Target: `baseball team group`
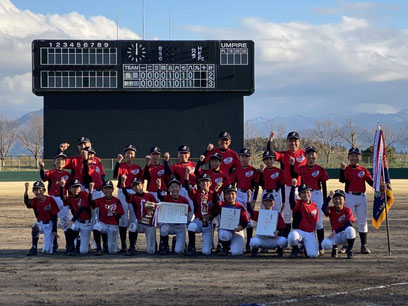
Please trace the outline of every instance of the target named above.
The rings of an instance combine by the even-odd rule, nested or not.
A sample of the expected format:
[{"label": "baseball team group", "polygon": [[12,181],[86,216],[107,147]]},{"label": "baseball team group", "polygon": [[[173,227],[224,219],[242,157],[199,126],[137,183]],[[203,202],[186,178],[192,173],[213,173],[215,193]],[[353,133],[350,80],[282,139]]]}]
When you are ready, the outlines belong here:
[{"label": "baseball team group", "polygon": [[[106,180],[103,166],[88,138],[82,136],[77,142],[79,156],[69,157],[64,153],[69,146],[68,142],[61,144],[54,158],[54,168],[46,171],[41,161],[40,166],[41,181],[35,182],[32,187],[33,197],[28,196],[29,183],[25,183],[24,204],[34,211],[37,221],[32,228],[32,246],[27,255],[37,255],[39,236],[43,234],[42,253],[51,254],[58,251],[58,237],[57,228],[61,227],[65,237],[65,251],[67,255],[88,254],[91,248],[96,256],[119,253],[129,256],[137,255],[137,235],[145,233],[147,254],[167,255],[171,252],[188,256],[196,256],[196,234],[201,233],[202,244],[201,253],[209,257],[215,251],[219,256],[242,255],[245,251],[253,256],[274,248],[277,256],[283,257],[286,249],[291,248],[290,258],[324,256],[325,250],[335,257],[345,253],[348,259],[354,258],[353,247],[357,235],[354,223],[356,217],[362,255],[371,253],[367,246],[367,213],[366,184],[373,186],[373,180],[368,170],[360,165],[362,152],[357,148],[350,148],[348,152],[349,164],[341,163],[339,181],[345,184],[344,190],[328,191],[326,183],[329,177],[325,169],[316,163],[318,151],[313,145],[301,150],[300,135],[294,131],[287,134],[287,150],[275,151],[274,139],[277,133],[271,132],[263,157],[263,162],[258,170],[251,165],[251,151],[245,147],[238,153],[230,149],[231,135],[227,132],[220,132],[217,147],[209,143],[197,163],[190,161],[190,147],[183,144],[178,147],[178,162],[170,164],[170,154],[154,145],[145,159],[146,164],[143,169],[135,163],[136,147],[128,144],[119,155],[112,175],[118,182],[116,187],[110,180]],[[158,217],[160,202],[174,203],[187,206],[187,223],[160,223]],[[273,235],[264,236],[254,233],[254,225],[262,210],[278,210],[277,228]],[[240,222],[234,230],[224,228],[219,225],[224,208],[236,209]],[[330,222],[331,230],[325,237],[323,222]],[[259,195],[260,201],[260,210],[254,209]],[[155,241],[159,230],[160,242]]]}]

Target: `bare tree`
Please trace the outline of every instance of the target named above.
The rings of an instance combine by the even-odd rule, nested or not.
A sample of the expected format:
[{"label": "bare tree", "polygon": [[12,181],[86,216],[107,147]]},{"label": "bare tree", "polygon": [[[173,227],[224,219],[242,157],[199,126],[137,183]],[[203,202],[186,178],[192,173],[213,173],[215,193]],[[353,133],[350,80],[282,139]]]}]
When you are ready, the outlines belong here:
[{"label": "bare tree", "polygon": [[361,144],[360,140],[363,134],[364,134],[364,130],[361,126],[361,125],[353,121],[352,117],[348,117],[344,126],[343,127],[338,129],[337,134],[338,137],[349,144],[349,146],[354,147],[359,147]]},{"label": "bare tree", "polygon": [[5,166],[5,159],[7,156],[17,137],[18,123],[7,118],[7,117],[0,115],[0,152],[1,166]]},{"label": "bare tree", "polygon": [[310,137],[313,142],[315,142],[320,152],[324,154],[326,158],[326,165],[329,165],[331,156],[338,148],[339,139],[338,132],[338,128],[334,121],[326,119],[321,120],[314,120],[314,127],[311,132]]},{"label": "bare tree", "polygon": [[43,120],[42,116],[36,115],[32,115],[28,121],[24,129],[22,129],[19,135],[19,140],[24,147],[34,156],[35,160],[36,167],[38,167],[38,162],[42,154],[43,148]]}]

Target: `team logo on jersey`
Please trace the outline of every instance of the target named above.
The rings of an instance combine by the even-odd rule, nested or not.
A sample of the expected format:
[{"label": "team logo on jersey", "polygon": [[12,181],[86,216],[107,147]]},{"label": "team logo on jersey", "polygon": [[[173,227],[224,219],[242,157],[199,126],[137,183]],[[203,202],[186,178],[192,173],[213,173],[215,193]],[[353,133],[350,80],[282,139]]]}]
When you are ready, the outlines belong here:
[{"label": "team logo on jersey", "polygon": [[271,177],[273,179],[277,179],[279,176],[279,172],[276,172],[272,174]]},{"label": "team logo on jersey", "polygon": [[317,214],[317,210],[315,209],[316,210],[313,210],[309,213],[313,216],[315,216]]},{"label": "team logo on jersey", "polygon": [[67,181],[69,177],[66,175],[62,177],[61,176],[61,180]]},{"label": "team logo on jersey", "polygon": [[43,210],[46,211],[52,210],[51,209],[51,205],[50,204],[46,206],[45,206]]},{"label": "team logo on jersey", "polygon": [[130,172],[134,175],[137,175],[139,173],[139,169],[135,169]]},{"label": "team logo on jersey", "polygon": [[112,203],[114,204],[105,204],[105,208],[108,210],[110,210],[115,211],[117,207],[116,203]]},{"label": "team logo on jersey", "polygon": [[320,173],[320,172],[321,171],[317,170],[313,172],[312,175],[313,177],[317,177]]},{"label": "team logo on jersey", "polygon": [[246,178],[247,177],[251,177],[254,173],[253,171],[249,171],[245,173]]},{"label": "team logo on jersey", "polygon": [[160,170],[157,174],[158,176],[162,176],[164,173],[165,172],[163,168],[162,170]]},{"label": "team logo on jersey", "polygon": [[222,161],[226,164],[230,164],[233,160],[233,158],[232,157],[228,157],[226,158]]},{"label": "team logo on jersey", "polygon": [[298,156],[296,159],[296,161],[300,163],[304,161],[305,160],[305,156]]},{"label": "team logo on jersey", "polygon": [[100,173],[100,171],[99,167],[96,167],[95,171],[98,173]]},{"label": "team logo on jersey", "polygon": [[220,177],[215,179],[215,183],[217,184],[221,183],[223,179]]},{"label": "team logo on jersey", "polygon": [[363,178],[365,174],[365,172],[364,171],[360,171],[358,174],[359,179],[360,178]]},{"label": "team logo on jersey", "polygon": [[343,223],[345,220],[345,216],[343,215],[339,217],[338,221],[339,223]]}]

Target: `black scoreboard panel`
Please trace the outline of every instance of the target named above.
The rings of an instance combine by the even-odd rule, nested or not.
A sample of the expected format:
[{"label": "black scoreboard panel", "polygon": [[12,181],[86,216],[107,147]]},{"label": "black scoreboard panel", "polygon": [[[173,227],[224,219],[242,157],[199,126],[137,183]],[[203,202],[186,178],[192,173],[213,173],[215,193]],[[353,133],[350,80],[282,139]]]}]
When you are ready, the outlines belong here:
[{"label": "black scoreboard panel", "polygon": [[44,95],[53,92],[145,92],[155,91],[170,92],[196,91],[239,92],[248,95],[254,93],[254,41],[146,41],[142,40],[126,41],[44,40],[35,40],[32,44],[33,58],[33,92],[38,95]]}]

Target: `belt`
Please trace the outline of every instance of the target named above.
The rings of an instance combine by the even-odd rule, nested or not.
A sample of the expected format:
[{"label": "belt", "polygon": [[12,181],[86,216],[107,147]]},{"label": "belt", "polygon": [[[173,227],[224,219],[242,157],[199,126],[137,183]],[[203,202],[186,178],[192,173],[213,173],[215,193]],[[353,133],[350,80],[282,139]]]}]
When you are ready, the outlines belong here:
[{"label": "belt", "polygon": [[269,193],[276,192],[278,192],[274,189],[266,189],[265,191]]},{"label": "belt", "polygon": [[52,221],[39,221],[43,224],[48,224]]},{"label": "belt", "polygon": [[244,193],[245,193],[250,189],[242,189],[238,188],[238,190]]},{"label": "belt", "polygon": [[366,193],[362,192],[347,192],[348,194],[355,195],[363,195]]},{"label": "belt", "polygon": [[83,224],[88,223],[91,221],[89,220],[77,220],[78,222]]}]

